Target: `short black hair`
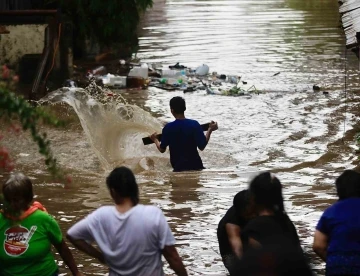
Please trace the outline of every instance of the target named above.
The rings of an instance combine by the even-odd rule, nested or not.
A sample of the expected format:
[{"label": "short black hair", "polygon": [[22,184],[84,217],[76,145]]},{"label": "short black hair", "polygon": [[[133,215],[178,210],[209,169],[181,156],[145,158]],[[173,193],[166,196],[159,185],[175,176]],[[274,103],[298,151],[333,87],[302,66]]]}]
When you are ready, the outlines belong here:
[{"label": "short black hair", "polygon": [[132,171],[127,167],[121,166],[122,167],[115,168],[109,175],[106,179],[106,183],[109,190],[113,190],[118,196],[124,198],[128,197],[133,201],[134,205],[138,204],[139,200],[139,191],[137,183],[134,175]]},{"label": "short black hair", "polygon": [[183,98],[179,96],[175,96],[177,97],[173,97],[170,101],[170,108],[173,109],[176,114],[183,114],[185,112],[186,108],[186,104],[184,98]]},{"label": "short black hair", "polygon": [[246,189],[241,191],[236,194],[233,200],[233,204],[235,208],[237,214],[241,215],[244,212],[248,206],[250,201],[250,194],[248,190]]},{"label": "short black hair", "polygon": [[357,172],[353,170],[346,170],[337,178],[335,183],[337,191],[337,194],[340,200],[352,197],[360,197],[360,174]]}]

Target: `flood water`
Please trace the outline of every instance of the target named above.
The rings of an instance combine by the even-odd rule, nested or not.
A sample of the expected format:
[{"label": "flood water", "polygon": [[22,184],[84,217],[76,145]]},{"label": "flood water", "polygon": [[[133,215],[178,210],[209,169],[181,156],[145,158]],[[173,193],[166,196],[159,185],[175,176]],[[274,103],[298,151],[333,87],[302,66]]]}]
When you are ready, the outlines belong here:
[{"label": "flood water", "polygon": [[[59,221],[64,233],[74,223],[97,207],[111,203],[104,181],[107,174],[116,165],[124,164],[134,169],[140,186],[142,203],[159,205],[167,217],[176,239],[179,252],[191,275],[226,275],[219,253],[216,235],[217,223],[231,205],[233,196],[240,190],[247,187],[249,180],[259,171],[270,170],[277,174],[283,185],[287,212],[297,227],[305,251],[311,254],[313,267],[318,275],[323,275],[324,264],[311,253],[312,234],[322,211],[335,200],[334,179],[345,169],[354,168],[358,163],[355,139],[359,106],[357,96],[359,81],[356,56],[349,51],[346,56],[344,34],[340,27],[337,0],[281,0],[175,1],[155,1],[154,8],[145,15],[140,32],[140,48],[137,56],[143,61],[151,63],[161,62],[165,65],[180,63],[193,68],[204,63],[217,73],[238,75],[262,92],[250,98],[208,95],[203,91],[193,93],[169,92],[154,88],[121,92],[128,102],[134,105],[131,116],[121,114],[119,120],[119,108],[109,107],[95,112],[73,100],[70,104],[58,105],[54,109],[60,117],[69,121],[68,127],[60,129],[46,128],[59,161],[73,176],[73,184],[66,188],[51,181],[29,137],[25,134],[18,136],[8,134],[4,141],[15,157],[18,169],[26,172],[33,180],[37,197]],[[201,172],[172,173],[168,155],[158,153],[154,146],[143,146],[140,139],[155,130],[160,131],[163,123],[172,120],[168,105],[170,98],[181,95],[185,98],[187,105],[186,116],[204,123],[213,120],[218,122],[219,130],[213,133],[210,143],[201,155],[207,169]],[[87,275],[105,275],[107,269],[89,257],[76,251],[76,259]],[[328,94],[313,91],[313,84],[321,86]],[[70,275],[60,260],[61,273]],[[345,93],[345,64],[347,68],[347,93]],[[172,276],[172,271],[166,266],[165,272]]]}]

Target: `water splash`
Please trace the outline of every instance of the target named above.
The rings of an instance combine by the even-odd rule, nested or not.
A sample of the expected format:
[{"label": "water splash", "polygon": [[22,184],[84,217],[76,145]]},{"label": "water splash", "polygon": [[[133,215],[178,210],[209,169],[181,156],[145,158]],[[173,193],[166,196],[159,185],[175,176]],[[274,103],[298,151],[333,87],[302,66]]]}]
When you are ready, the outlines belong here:
[{"label": "water splash", "polygon": [[124,98],[119,94],[108,89],[97,86],[95,81],[91,81],[88,87],[84,89],[80,88],[63,88],[53,91],[39,101],[40,105],[49,104],[54,104],[65,102],[73,108],[79,119],[82,127],[92,148],[99,159],[103,168],[107,171],[119,165],[126,165],[135,170],[140,169],[151,169],[154,165],[154,157],[159,159],[159,154],[154,147],[148,146],[144,146],[141,138],[146,136],[155,131],[161,132],[162,126],[158,120],[154,118],[147,112],[135,105],[128,104]]}]

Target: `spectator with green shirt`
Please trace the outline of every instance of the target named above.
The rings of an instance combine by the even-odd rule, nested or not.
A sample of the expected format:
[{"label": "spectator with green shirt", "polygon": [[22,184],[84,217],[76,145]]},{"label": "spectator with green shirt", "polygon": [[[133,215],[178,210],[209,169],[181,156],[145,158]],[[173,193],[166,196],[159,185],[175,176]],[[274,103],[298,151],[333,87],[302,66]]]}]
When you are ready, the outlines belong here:
[{"label": "spectator with green shirt", "polygon": [[2,188],[5,204],[4,208],[0,214],[0,276],[54,276],[58,275],[58,268],[51,250],[51,244],[55,247],[64,261],[71,271],[72,275],[79,276],[84,275],[78,270],[72,255],[64,240],[58,224],[52,216],[47,213],[45,208],[40,203],[36,202],[32,203],[33,199],[33,188],[30,179],[21,173],[17,173],[11,175]]}]

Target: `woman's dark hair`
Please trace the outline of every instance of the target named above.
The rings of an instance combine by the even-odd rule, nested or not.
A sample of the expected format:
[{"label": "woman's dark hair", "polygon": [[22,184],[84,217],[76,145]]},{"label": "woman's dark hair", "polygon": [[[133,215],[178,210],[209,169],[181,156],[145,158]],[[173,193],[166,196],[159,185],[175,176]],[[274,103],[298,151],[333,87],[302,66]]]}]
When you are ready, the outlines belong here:
[{"label": "woman's dark hair", "polygon": [[337,194],[340,200],[341,200],[352,197],[360,197],[360,174],[357,172],[353,170],[345,170],[336,180],[335,185],[336,183]]},{"label": "woman's dark hair", "polygon": [[139,204],[139,191],[134,174],[129,168],[123,166],[114,169],[109,175],[106,179],[106,183],[109,190],[113,190],[119,197],[123,198],[127,197],[131,199],[134,205]]},{"label": "woman's dark hair", "polygon": [[34,197],[32,183],[28,177],[21,173],[13,173],[9,178],[2,187],[2,192],[6,203],[10,204],[13,209],[12,212],[24,211],[28,209]]},{"label": "woman's dark hair", "polygon": [[284,208],[284,202],[282,194],[282,186],[278,178],[274,176],[269,172],[264,172],[257,176],[251,181],[249,189],[255,204],[258,209],[261,208],[267,209],[273,211],[275,216],[275,220],[277,221],[288,238],[294,242],[294,244],[299,245],[300,243],[298,235],[295,227],[287,215]]},{"label": "woman's dark hair", "polygon": [[181,97],[179,96],[175,96],[177,97],[173,97],[170,101],[170,108],[173,109],[176,114],[181,114],[185,112],[186,108],[185,100]]},{"label": "woman's dark hair", "polygon": [[249,188],[251,195],[253,196],[254,202],[257,206],[261,206],[264,208],[272,210],[275,212],[284,212],[284,205],[282,193],[282,186],[278,178],[274,176],[269,172],[264,172],[255,177],[251,182]]}]

